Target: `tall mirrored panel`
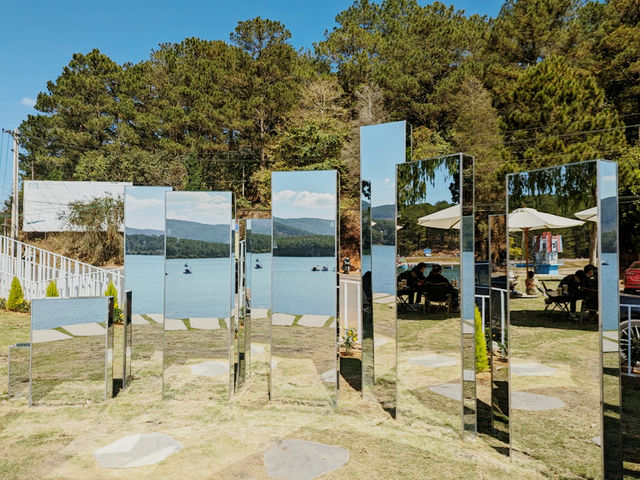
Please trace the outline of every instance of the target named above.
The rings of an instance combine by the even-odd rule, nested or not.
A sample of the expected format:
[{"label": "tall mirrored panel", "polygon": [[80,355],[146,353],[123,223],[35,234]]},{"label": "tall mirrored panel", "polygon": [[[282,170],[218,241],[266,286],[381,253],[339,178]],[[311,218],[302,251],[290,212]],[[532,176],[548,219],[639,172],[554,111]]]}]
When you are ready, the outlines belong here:
[{"label": "tall mirrored panel", "polygon": [[136,347],[131,350],[131,374],[137,377],[146,389],[161,392],[162,360],[164,290],[165,206],[165,192],[172,190],[168,187],[126,186],[125,191],[125,290],[132,291],[132,302],[130,306],[132,315],[132,327],[135,326]]},{"label": "tall mirrored panel", "polygon": [[234,336],[232,312],[232,301],[234,294],[234,265],[232,255],[233,198],[231,192],[166,192],[166,240],[164,332],[164,366],[163,389],[164,398],[212,398],[225,399],[229,397],[233,380],[233,366],[231,351],[231,340]]},{"label": "tall mirrored panel", "polygon": [[30,405],[82,404],[88,402],[101,402],[113,394],[113,297],[103,297],[53,298],[32,299],[31,310],[31,338]]},{"label": "tall mirrored panel", "polygon": [[251,318],[248,312],[247,304],[246,261],[246,219],[240,219],[236,221],[234,240],[234,250],[233,257],[235,261],[235,283],[233,303],[235,327],[235,333],[233,351],[234,358],[235,386],[236,391],[243,386],[248,377],[250,372],[251,340]]},{"label": "tall mirrored panel", "polygon": [[132,293],[130,290],[125,292],[125,301],[123,319],[123,340],[122,344],[123,348],[122,355],[122,388],[126,388],[131,379],[131,370],[132,348],[133,335],[132,314]]},{"label": "tall mirrored panel", "polygon": [[[393,417],[396,413],[397,378],[395,300],[396,281],[395,250],[396,239],[395,224],[395,206],[396,164],[404,163],[410,155],[411,130],[407,122],[401,121],[361,127],[360,132],[361,198],[361,232],[363,236],[361,245],[362,279],[362,384],[364,397],[380,403]],[[369,250],[365,249],[370,238]]]},{"label": "tall mirrored panel", "polygon": [[[507,279],[513,286],[509,303],[510,415],[512,454],[517,459],[527,456],[543,462],[563,477],[622,479],[618,441],[612,452],[610,442],[619,437],[619,360],[613,362],[613,371],[610,359],[618,355],[617,323],[618,319],[617,208],[601,209],[604,204],[617,205],[617,173],[609,170],[606,181],[601,173],[602,161],[590,161],[509,175],[507,179],[507,227],[509,238]],[[588,211],[596,213],[592,218],[585,215]]]},{"label": "tall mirrored panel", "polygon": [[272,399],[335,406],[337,402],[338,368],[337,357],[337,242],[338,238],[337,221],[337,171],[303,171],[299,172],[272,172],[272,214],[273,218],[272,259],[272,391]]},{"label": "tall mirrored panel", "polygon": [[[489,355],[490,381],[489,392],[486,388],[482,389],[483,394],[488,395],[483,397],[478,396],[479,402],[489,402],[490,410],[490,423],[486,433],[490,436],[492,445],[504,454],[510,455],[509,418],[509,385],[508,324],[507,317],[510,286],[513,283],[507,280],[507,250],[506,215],[490,215],[488,219],[489,237],[489,270],[490,274],[489,325],[484,321],[484,326],[488,331],[489,335],[484,335]],[[483,375],[482,380],[478,380],[478,384],[486,382],[486,374],[478,373],[478,376]]]},{"label": "tall mirrored panel", "polygon": [[640,478],[640,410],[638,406],[640,402],[640,221],[640,199],[633,190],[635,186],[626,179],[621,178],[619,189],[619,256],[620,278],[623,290],[620,294],[620,333],[622,400],[621,420],[623,437],[622,447],[625,475],[630,478]]},{"label": "tall mirrored panel", "polygon": [[251,381],[254,391],[264,392],[266,399],[270,388],[271,337],[271,233],[272,222],[270,218],[246,219],[246,320],[251,324],[250,335],[250,358],[248,364]]},{"label": "tall mirrored panel", "polygon": [[[461,154],[406,163],[397,165],[397,235],[396,280],[398,339],[398,414],[420,419],[432,424],[448,426],[462,432],[462,413],[461,290],[464,286],[461,267],[462,240],[464,229],[469,227],[463,222],[462,161]],[[473,313],[473,219],[471,214],[471,267],[471,310]]]},{"label": "tall mirrored panel", "polygon": [[29,393],[29,374],[30,352],[30,344],[27,342],[22,342],[9,346],[8,350],[7,363],[8,376],[7,393],[8,398],[28,397]]}]

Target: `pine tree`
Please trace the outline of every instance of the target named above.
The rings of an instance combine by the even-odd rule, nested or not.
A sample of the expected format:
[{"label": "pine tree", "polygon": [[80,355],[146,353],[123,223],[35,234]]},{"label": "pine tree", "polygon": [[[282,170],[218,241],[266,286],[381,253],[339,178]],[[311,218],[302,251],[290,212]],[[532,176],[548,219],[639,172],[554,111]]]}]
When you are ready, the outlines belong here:
[{"label": "pine tree", "polygon": [[19,279],[16,277],[14,277],[11,284],[9,294],[6,305],[8,310],[14,311],[18,311],[21,307],[24,301],[24,296],[22,288]]},{"label": "pine tree", "polygon": [[48,285],[46,291],[46,297],[58,297],[59,295],[59,291],[56,283],[53,279]]},{"label": "pine tree", "polygon": [[482,328],[482,319],[481,314],[477,306],[475,308],[475,342],[476,364],[476,372],[483,372],[488,370],[489,366],[486,341]]}]

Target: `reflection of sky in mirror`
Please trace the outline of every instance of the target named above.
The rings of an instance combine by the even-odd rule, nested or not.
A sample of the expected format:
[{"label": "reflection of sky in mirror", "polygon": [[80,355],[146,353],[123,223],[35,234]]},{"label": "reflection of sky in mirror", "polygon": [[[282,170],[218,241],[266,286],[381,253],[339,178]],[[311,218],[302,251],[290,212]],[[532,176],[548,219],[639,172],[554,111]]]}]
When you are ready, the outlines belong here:
[{"label": "reflection of sky in mirror", "polygon": [[171,191],[171,187],[149,187],[136,186],[132,187],[125,187],[125,208],[126,212],[125,219],[127,228],[164,230],[164,196],[166,191]]},{"label": "reflection of sky in mirror", "polygon": [[336,185],[337,177],[335,171],[303,171],[301,172],[273,172],[272,177],[272,216],[280,218],[314,218],[335,220],[336,214]]},{"label": "reflection of sky in mirror", "polygon": [[166,218],[169,220],[180,220],[210,225],[229,224],[231,216],[231,192],[167,192],[166,197],[167,202],[166,207]]},{"label": "reflection of sky in mirror", "polygon": [[92,323],[101,323],[105,324],[108,316],[108,297],[81,297],[77,298],[61,298],[33,299],[31,307],[31,321],[32,329],[36,330],[45,329],[51,329],[67,325],[72,325]]},{"label": "reflection of sky in mirror", "polygon": [[450,174],[446,162],[442,162],[434,171],[434,180],[428,182],[426,190],[426,198],[424,198],[425,203],[429,203],[433,205],[437,204],[439,202],[446,202],[452,205],[453,201],[450,186],[454,181],[454,177]]},{"label": "reflection of sky in mirror", "polygon": [[360,130],[361,176],[363,180],[370,180],[372,184],[372,206],[395,204],[395,165],[406,161],[406,131],[407,125],[405,121],[401,121],[363,127]]}]

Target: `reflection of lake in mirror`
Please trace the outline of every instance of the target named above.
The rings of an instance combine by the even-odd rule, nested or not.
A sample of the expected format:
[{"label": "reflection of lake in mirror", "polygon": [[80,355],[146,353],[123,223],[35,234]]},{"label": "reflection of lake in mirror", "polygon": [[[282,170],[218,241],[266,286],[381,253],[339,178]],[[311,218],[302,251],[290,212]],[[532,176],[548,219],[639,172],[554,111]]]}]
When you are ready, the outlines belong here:
[{"label": "reflection of lake in mirror", "polygon": [[100,298],[95,300],[87,298],[77,302],[78,299],[62,299],[49,301],[45,306],[39,307],[40,303],[37,303],[32,314],[32,328],[35,330],[50,329],[72,325],[92,323],[100,323],[104,328],[107,318],[107,313],[104,300]]},{"label": "reflection of lake in mirror", "polygon": [[[335,257],[278,257],[273,274],[273,283],[279,287],[273,291],[273,312],[296,314],[313,314],[334,316],[336,308],[336,296],[335,292],[336,272],[331,270],[335,267]],[[320,271],[311,271],[315,267],[319,267]],[[329,271],[321,271],[323,267],[327,267]]]},{"label": "reflection of lake in mirror", "polygon": [[163,310],[163,294],[164,284],[163,280],[164,262],[164,257],[156,255],[126,255],[125,261],[127,266],[127,273],[125,277],[125,290],[131,290],[136,293],[132,297],[132,313],[137,314],[161,314]]},{"label": "reflection of lake in mirror", "polygon": [[[230,264],[230,258],[207,258],[203,259],[170,259],[166,261],[167,282],[166,309],[165,318],[211,317],[224,318],[229,316],[230,281],[228,275]],[[187,267],[191,273],[184,273]]]}]

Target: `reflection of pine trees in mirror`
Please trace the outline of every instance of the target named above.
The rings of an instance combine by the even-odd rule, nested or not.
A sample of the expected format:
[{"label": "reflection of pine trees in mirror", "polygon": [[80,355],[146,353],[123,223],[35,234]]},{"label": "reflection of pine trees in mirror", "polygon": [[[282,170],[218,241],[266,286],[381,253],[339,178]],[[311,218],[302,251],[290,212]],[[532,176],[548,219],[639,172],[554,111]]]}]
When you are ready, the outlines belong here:
[{"label": "reflection of pine trees in mirror", "polygon": [[404,207],[423,202],[427,193],[427,189],[428,185],[435,186],[436,176],[436,171],[443,168],[448,172],[451,177],[450,182],[448,187],[451,194],[451,203],[459,203],[459,193],[460,189],[459,180],[460,158],[460,154],[456,154],[424,161],[408,162],[408,167],[397,170],[398,180],[398,212],[401,212]]}]

